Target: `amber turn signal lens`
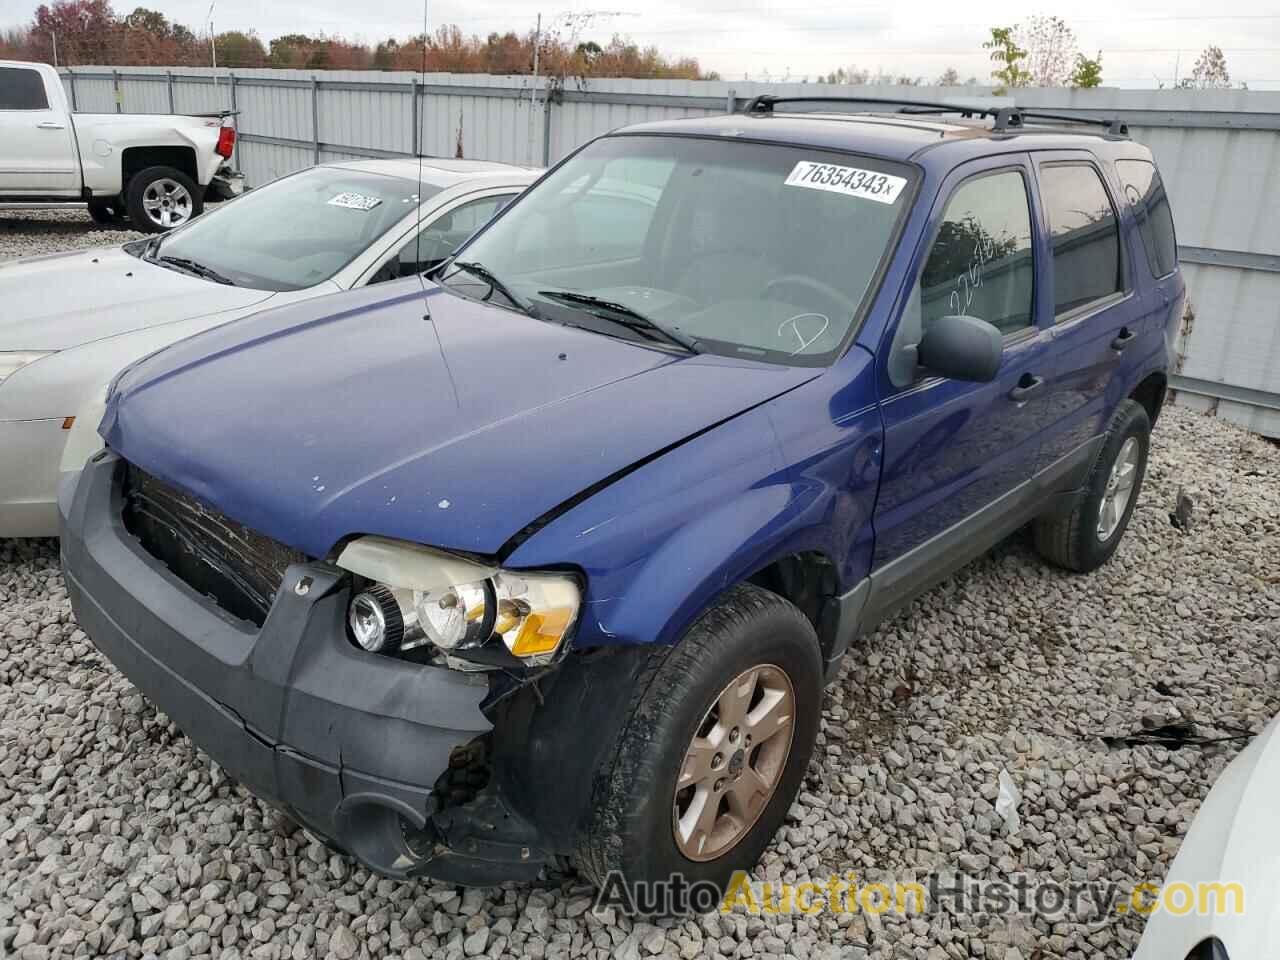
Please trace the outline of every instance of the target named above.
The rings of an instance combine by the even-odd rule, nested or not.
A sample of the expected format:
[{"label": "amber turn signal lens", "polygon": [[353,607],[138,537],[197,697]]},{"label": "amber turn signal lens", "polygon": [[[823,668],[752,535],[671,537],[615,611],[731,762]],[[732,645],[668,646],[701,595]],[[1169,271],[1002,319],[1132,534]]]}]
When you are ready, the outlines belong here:
[{"label": "amber turn signal lens", "polygon": [[518,657],[526,657],[549,653],[557,648],[574,615],[574,611],[569,608],[556,608],[528,614],[509,650]]}]

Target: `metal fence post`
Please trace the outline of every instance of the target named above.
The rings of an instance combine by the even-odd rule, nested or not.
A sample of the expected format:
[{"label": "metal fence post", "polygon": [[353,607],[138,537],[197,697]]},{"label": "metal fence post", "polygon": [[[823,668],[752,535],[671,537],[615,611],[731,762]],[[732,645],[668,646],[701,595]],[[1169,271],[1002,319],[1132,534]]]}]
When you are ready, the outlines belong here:
[{"label": "metal fence post", "polygon": [[122,105],[123,99],[120,81],[120,74],[118,70],[113,70],[112,72],[114,93],[115,97],[115,112],[119,114],[123,112]]},{"label": "metal fence post", "polygon": [[313,135],[313,162],[319,165],[320,159],[319,105],[318,104],[319,80],[314,74],[311,79],[312,107]]},{"label": "metal fence post", "polygon": [[229,72],[230,86],[230,101],[232,113],[231,119],[235,137],[233,151],[233,164],[238,170],[240,163],[239,157],[240,151],[240,142],[238,124],[238,108],[237,79],[234,72]]},{"label": "metal fence post", "polygon": [[173,74],[171,70],[166,70],[166,77],[169,114],[175,114],[176,110],[174,80]]},{"label": "metal fence post", "polygon": [[552,102],[551,98],[544,93],[543,100],[543,108],[544,112],[543,123],[543,145],[542,158],[544,167],[550,167],[551,145],[551,131],[552,125],[551,120]]},{"label": "metal fence post", "polygon": [[421,156],[420,143],[421,134],[420,130],[421,124],[419,116],[419,84],[418,77],[413,77],[411,83],[412,150],[413,157]]},{"label": "metal fence post", "polygon": [[76,81],[76,76],[70,68],[67,68],[67,74],[69,81],[69,90],[71,106],[73,112],[78,112]]}]

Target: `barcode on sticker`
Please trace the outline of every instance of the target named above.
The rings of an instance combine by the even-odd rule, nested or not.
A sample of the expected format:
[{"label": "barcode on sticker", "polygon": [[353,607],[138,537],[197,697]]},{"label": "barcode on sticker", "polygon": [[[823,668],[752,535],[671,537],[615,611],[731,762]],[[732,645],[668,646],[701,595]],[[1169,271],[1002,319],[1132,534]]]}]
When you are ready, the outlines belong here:
[{"label": "barcode on sticker", "polygon": [[354,210],[369,211],[382,203],[382,199],[351,192],[346,192],[338,195],[329,200],[328,204]]},{"label": "barcode on sticker", "polygon": [[799,161],[785,181],[786,185],[826,191],[872,200],[887,204],[894,203],[907,182],[906,178],[858,168],[811,161]]}]

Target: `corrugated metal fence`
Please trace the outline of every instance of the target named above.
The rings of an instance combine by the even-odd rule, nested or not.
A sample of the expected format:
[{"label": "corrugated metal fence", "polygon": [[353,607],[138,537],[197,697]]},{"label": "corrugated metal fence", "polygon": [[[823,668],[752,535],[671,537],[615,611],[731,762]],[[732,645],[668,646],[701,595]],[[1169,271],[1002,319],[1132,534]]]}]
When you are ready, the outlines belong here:
[{"label": "corrugated metal fence", "polygon": [[[319,161],[413,155],[462,156],[524,164],[550,164],[587,140],[622,125],[649,120],[728,112],[760,93],[880,96],[965,102],[991,94],[986,88],[888,88],[711,81],[571,80],[560,89],[533,88],[528,77],[331,71],[244,70],[233,73],[194,69],[80,67],[63,73],[68,93],[78,112],[197,113],[225,109],[238,110],[238,163],[254,186]],[[1191,307],[1179,342],[1182,358],[1176,383],[1182,401],[1272,436],[1280,436],[1280,93],[1237,91],[1019,90],[1019,104],[1088,115],[1119,116],[1153,150],[1164,174],[1177,222],[1181,260],[1191,291]]]}]

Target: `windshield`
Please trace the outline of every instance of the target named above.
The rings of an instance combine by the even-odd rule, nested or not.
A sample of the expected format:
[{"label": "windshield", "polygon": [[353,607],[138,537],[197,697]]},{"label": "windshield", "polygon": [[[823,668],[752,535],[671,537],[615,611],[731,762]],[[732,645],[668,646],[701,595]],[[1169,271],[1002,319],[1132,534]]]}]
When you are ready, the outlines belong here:
[{"label": "windshield", "polygon": [[[527,309],[540,318],[583,326],[608,335],[659,343],[653,325],[675,336],[660,341],[672,348],[682,340],[698,350],[795,364],[830,362],[851,327],[889,250],[902,209],[908,202],[909,167],[881,160],[805,148],[734,141],[654,136],[620,136],[597,141],[552,173],[462,251],[458,269],[446,271],[441,281],[463,294]],[[460,264],[481,265],[481,274]]]},{"label": "windshield", "polygon": [[277,291],[304,289],[331,278],[413,210],[416,198],[426,199],[440,191],[405,179],[332,167],[315,167],[263,186],[192,222],[148,250],[150,259],[170,258],[212,272],[240,286]]}]

